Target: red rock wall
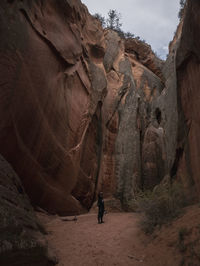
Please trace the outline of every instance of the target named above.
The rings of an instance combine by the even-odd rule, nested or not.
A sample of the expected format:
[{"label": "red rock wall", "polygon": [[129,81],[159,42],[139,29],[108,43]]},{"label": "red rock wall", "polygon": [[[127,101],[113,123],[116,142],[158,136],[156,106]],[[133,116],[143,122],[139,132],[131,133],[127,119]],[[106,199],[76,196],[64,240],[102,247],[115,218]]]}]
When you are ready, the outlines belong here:
[{"label": "red rock wall", "polygon": [[[175,148],[174,141],[176,134],[176,111],[174,107],[176,88],[170,85],[175,83],[174,60],[167,63],[168,72],[173,72],[173,82],[164,84],[166,77],[162,72],[163,62],[156,57],[148,45],[135,39],[123,40],[114,32],[102,29],[100,23],[90,16],[85,6],[78,0],[68,1],[41,0],[33,1],[9,1],[3,0],[0,4],[0,23],[2,38],[0,45],[0,86],[0,117],[0,151],[12,165],[22,180],[26,190],[34,205],[38,205],[53,213],[66,214],[80,213],[88,210],[94,202],[97,192],[103,190],[107,198],[118,197],[125,204],[133,198],[138,188],[152,188],[159,183],[168,172],[174,159]],[[162,118],[158,125],[156,115],[156,109],[162,110]],[[166,138],[170,148],[166,149],[165,144]],[[173,139],[169,130],[173,128]]]},{"label": "red rock wall", "polygon": [[57,264],[57,259],[55,256],[54,251],[48,248],[44,233],[44,229],[37,219],[28,197],[25,192],[20,180],[12,168],[4,158],[0,154],[0,204],[1,208],[0,215],[0,230],[1,234],[0,239],[1,244],[0,253],[0,265],[5,266],[15,265],[18,266],[26,265],[33,266],[52,266]]},{"label": "red rock wall", "polygon": [[192,56],[189,59],[186,65],[178,71],[179,77],[179,90],[181,113],[181,120],[182,128],[179,133],[182,136],[180,144],[183,150],[183,152],[178,169],[178,174],[179,178],[183,181],[184,185],[191,189],[193,185],[197,191],[199,196],[200,190],[200,180],[199,176],[200,170],[200,166],[199,162],[200,156],[200,144],[199,140],[200,124],[200,118],[198,110],[200,102],[199,96],[200,68],[200,64],[196,58]]},{"label": "red rock wall", "polygon": [[[65,214],[76,213],[84,210],[79,201],[79,191],[72,196],[71,191],[81,177],[81,189],[87,199],[82,202],[85,207],[90,206],[93,197],[98,167],[97,162],[99,142],[95,140],[98,138],[97,125],[99,120],[100,104],[105,94],[106,84],[103,71],[90,60],[89,54],[99,60],[103,55],[102,40],[102,32],[98,24],[89,15],[85,7],[78,1],[7,1],[3,0],[0,5],[1,42],[0,47],[0,68],[1,82],[0,99],[1,103],[0,112],[2,118],[0,124],[0,151],[12,165],[23,181],[26,191],[30,197],[33,204],[39,205],[49,211]],[[100,80],[90,79],[94,76],[99,76]],[[86,152],[83,156],[84,146],[88,146]]]},{"label": "red rock wall", "polygon": [[[144,174],[142,168],[142,147],[146,130],[152,119],[151,114],[155,110],[151,108],[154,100],[159,96],[163,89],[163,81],[151,70],[153,66],[156,73],[161,73],[161,69],[154,64],[153,52],[150,53],[150,47],[141,42],[140,45],[143,46],[138,51],[138,46],[132,45],[129,40],[129,50],[126,49],[126,41],[120,39],[118,35],[114,32],[106,31],[105,33],[106,45],[104,61],[104,66],[107,73],[107,79],[108,83],[107,90],[108,92],[106,96],[102,107],[103,127],[103,141],[101,165],[101,169],[98,182],[98,189],[102,189],[106,197],[110,197],[114,196],[120,199],[125,208],[128,203],[135,195],[138,189],[142,187]],[[153,62],[145,67],[142,62]],[[151,168],[146,175],[151,179],[153,175],[149,175]],[[161,166],[155,165],[154,170]],[[158,178],[163,179],[162,174]],[[148,147],[145,151],[149,152]],[[156,185],[159,180],[153,184]],[[144,50],[148,47],[148,51]]]},{"label": "red rock wall", "polygon": [[196,0],[192,1],[188,0],[187,2],[183,21],[181,23],[182,31],[178,30],[178,46],[176,54],[177,93],[178,111],[178,135],[177,142],[176,159],[172,171],[172,176],[176,176],[183,185],[188,193],[189,199],[199,198],[200,188],[200,180],[199,176],[200,170],[200,166],[199,162],[200,158],[200,144],[199,140],[200,124],[200,117],[198,109],[199,109],[200,99],[199,85],[200,81],[200,55],[199,51],[200,43],[200,39],[199,35],[200,29],[200,3]]}]

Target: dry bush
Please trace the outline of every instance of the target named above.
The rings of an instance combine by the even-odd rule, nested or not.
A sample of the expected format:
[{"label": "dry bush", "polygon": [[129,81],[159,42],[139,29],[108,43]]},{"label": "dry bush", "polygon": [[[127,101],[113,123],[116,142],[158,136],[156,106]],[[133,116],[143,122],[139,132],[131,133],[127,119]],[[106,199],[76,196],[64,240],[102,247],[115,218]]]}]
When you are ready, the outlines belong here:
[{"label": "dry bush", "polygon": [[150,234],[156,229],[154,228],[160,228],[164,224],[168,223],[180,215],[183,209],[186,205],[185,196],[182,187],[177,184],[172,185],[162,185],[158,186],[152,191],[146,191],[139,194],[137,198],[137,202],[139,211],[143,212],[143,217],[141,221],[141,225],[142,229],[145,233]]}]

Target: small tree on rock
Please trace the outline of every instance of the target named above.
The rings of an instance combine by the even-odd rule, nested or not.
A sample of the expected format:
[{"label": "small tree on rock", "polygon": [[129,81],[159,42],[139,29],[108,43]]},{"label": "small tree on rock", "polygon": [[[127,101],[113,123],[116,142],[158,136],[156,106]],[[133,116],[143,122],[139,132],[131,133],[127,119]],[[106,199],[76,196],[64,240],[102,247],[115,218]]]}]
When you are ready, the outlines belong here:
[{"label": "small tree on rock", "polygon": [[103,28],[106,26],[106,21],[105,17],[104,17],[100,14],[99,13],[95,13],[93,16],[99,21],[100,21],[101,24]]},{"label": "small tree on rock", "polygon": [[[108,18],[107,19],[99,13],[96,13],[92,16],[95,18],[100,22],[103,28],[107,28],[113,30],[118,33],[118,35],[122,38],[133,38],[136,36],[130,32],[125,32],[121,29],[122,25],[121,20],[121,14],[115,10],[112,9],[111,8],[107,14]],[[139,37],[136,37],[137,38],[139,39]]]},{"label": "small tree on rock", "polygon": [[107,28],[118,31],[120,30],[121,32],[121,29],[122,23],[120,22],[121,18],[121,14],[119,13],[115,10],[109,10],[108,15],[107,24]]},{"label": "small tree on rock", "polygon": [[180,0],[180,9],[178,15],[179,19],[181,20],[183,16],[184,12],[184,8],[185,6],[186,0]]},{"label": "small tree on rock", "polygon": [[135,35],[134,34],[130,32],[126,32],[125,34],[124,32],[124,37],[128,39],[129,38],[134,38]]}]

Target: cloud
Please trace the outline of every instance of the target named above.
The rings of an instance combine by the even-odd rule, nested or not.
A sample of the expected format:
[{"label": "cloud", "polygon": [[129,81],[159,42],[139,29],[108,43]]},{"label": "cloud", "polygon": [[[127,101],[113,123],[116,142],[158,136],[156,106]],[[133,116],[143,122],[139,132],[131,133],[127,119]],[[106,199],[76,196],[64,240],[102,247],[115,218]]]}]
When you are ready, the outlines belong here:
[{"label": "cloud", "polygon": [[179,10],[179,0],[122,0],[103,0],[99,1],[89,0],[81,0],[88,8],[91,14],[98,13],[102,14],[103,16],[107,16],[109,9],[116,9],[122,16],[122,29],[125,31],[129,31],[139,36],[143,39],[147,41],[152,47],[152,49],[156,51],[158,55],[162,54],[162,58],[164,58],[168,52],[166,48],[172,39],[178,23],[178,19],[177,15]]},{"label": "cloud", "polygon": [[168,46],[166,46],[162,47],[163,50],[167,51],[168,50]]}]

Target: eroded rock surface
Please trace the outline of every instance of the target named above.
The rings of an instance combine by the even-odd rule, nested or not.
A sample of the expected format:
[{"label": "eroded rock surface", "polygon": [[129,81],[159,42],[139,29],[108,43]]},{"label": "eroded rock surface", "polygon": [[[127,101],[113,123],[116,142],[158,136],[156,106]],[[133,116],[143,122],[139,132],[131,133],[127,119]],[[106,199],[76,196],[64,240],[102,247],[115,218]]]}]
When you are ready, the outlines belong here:
[{"label": "eroded rock surface", "polygon": [[200,82],[200,54],[199,50],[200,40],[199,36],[200,24],[200,5],[199,1],[196,0],[192,1],[188,1],[185,12],[181,37],[180,36],[179,46],[177,50],[176,66],[177,72],[177,84],[178,108],[179,122],[177,150],[177,159],[174,166],[178,177],[188,189],[191,198],[193,198],[195,194],[199,199],[200,185],[200,180],[199,176],[200,170],[200,166],[199,162],[200,156],[200,144],[199,140],[200,124],[199,106],[200,102],[199,84]]},{"label": "eroded rock surface", "polygon": [[0,123],[0,151],[12,165],[22,180],[26,190],[31,199],[32,203],[40,206],[53,213],[71,214],[82,212],[92,204],[96,180],[99,169],[98,163],[100,142],[99,135],[101,130],[100,117],[101,104],[106,92],[106,80],[103,65],[104,48],[102,43],[103,33],[98,22],[89,15],[86,7],[82,5],[80,1],[8,1],[2,0],[0,6],[1,41],[0,46],[1,103],[0,112],[3,118]]},{"label": "eroded rock surface", "polygon": [[103,189],[107,196],[117,195],[121,200],[127,200],[132,197],[136,188],[141,182],[141,138],[143,138],[151,116],[151,106],[154,98],[160,95],[163,88],[163,84],[161,68],[162,64],[151,51],[148,45],[140,46],[136,40],[124,42],[114,31],[103,31],[99,22],[90,16],[85,6],[79,0],[69,1],[3,1],[1,3],[1,33],[3,37],[0,45],[1,85],[1,103],[0,112],[3,119],[0,124],[0,151],[12,165],[22,180],[26,191],[30,197],[32,203],[40,206],[52,213],[71,214],[83,212],[90,208],[98,190]]},{"label": "eroded rock surface", "polygon": [[142,169],[143,173],[142,177],[143,177],[142,184],[143,189],[153,189],[156,185],[160,184],[160,183],[165,175],[166,149],[166,148],[164,132],[163,128],[159,127],[159,125],[150,125],[147,129],[145,133],[143,146],[142,153]]},{"label": "eroded rock surface", "polygon": [[[104,64],[107,74],[108,85],[107,90],[108,92],[105,98],[102,109],[103,119],[103,146],[102,153],[101,170],[98,183],[98,187],[103,189],[107,196],[113,195],[120,199],[125,207],[134,196],[137,190],[143,188],[144,178],[142,155],[143,145],[145,133],[152,120],[153,103],[159,96],[164,88],[163,81],[159,76],[154,73],[151,69],[144,65],[138,57],[140,55],[147,63],[150,50],[149,46],[144,48],[148,48],[148,53],[144,54],[140,51],[134,52],[136,50],[135,45],[136,39],[133,43],[133,47],[129,42],[129,50],[126,49],[126,41],[121,40],[115,32],[108,31],[105,35],[106,39],[106,51],[104,59]],[[157,65],[153,70],[161,74],[161,67]],[[155,56],[151,52],[152,63]],[[161,166],[155,165],[156,169]],[[161,172],[159,178],[162,179]]]},{"label": "eroded rock surface", "polygon": [[103,189],[105,197],[112,199],[116,196],[125,206],[134,196],[138,189],[154,188],[165,176],[178,177],[188,187],[200,190],[200,185],[198,176],[200,149],[198,144],[199,116],[197,111],[199,102],[198,92],[199,74],[199,22],[199,4],[197,0],[188,1],[185,17],[178,27],[176,35],[170,45],[170,53],[165,63],[156,57],[149,45],[137,39],[122,40],[116,32],[102,29],[100,23],[89,14],[87,8],[78,0],[68,1],[39,0],[11,1],[2,0],[0,4],[0,26],[2,38],[0,44],[0,73],[1,77],[0,104],[0,151],[11,164],[21,179],[33,205],[37,205],[52,213],[65,215],[76,214],[87,211],[95,201],[97,192]]},{"label": "eroded rock surface", "polygon": [[37,266],[35,265],[46,266],[55,265],[55,261],[48,256],[47,244],[41,231],[41,225],[39,225],[29,200],[19,179],[15,172],[2,156],[0,156],[0,265],[5,266],[15,265],[18,266]]},{"label": "eroded rock surface", "polygon": [[164,83],[164,77],[162,72],[162,68],[164,64],[164,62],[156,56],[152,50],[150,45],[147,44],[142,41],[132,38],[125,40],[125,51],[130,54],[133,54],[140,63],[145,66],[161,79]]}]

